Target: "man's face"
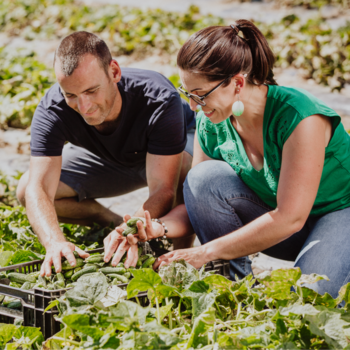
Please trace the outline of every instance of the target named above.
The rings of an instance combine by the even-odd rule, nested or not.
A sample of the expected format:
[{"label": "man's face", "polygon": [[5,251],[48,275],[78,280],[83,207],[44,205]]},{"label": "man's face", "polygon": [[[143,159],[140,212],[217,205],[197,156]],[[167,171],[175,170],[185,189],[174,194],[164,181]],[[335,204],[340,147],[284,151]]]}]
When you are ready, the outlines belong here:
[{"label": "man's face", "polygon": [[[120,70],[116,61],[112,61],[109,70],[109,79],[105,72],[98,62],[98,59],[92,55],[88,54],[83,56],[78,66],[70,76],[65,76],[61,71],[59,58],[55,63],[55,71],[57,79],[67,104],[84,118],[87,124],[94,126],[100,125],[105,121],[110,121],[117,117],[113,111],[119,109],[116,108],[118,88],[116,84],[120,79]],[[119,70],[119,75],[115,75],[116,66]]]}]

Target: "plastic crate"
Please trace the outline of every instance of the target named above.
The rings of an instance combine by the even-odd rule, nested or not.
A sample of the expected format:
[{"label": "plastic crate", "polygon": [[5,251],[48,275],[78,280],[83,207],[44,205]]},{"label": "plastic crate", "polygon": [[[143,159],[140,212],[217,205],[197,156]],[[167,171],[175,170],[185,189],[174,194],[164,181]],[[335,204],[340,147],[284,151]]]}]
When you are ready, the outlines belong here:
[{"label": "plastic crate", "polygon": [[[45,339],[49,338],[60,330],[60,323],[55,320],[54,315],[59,314],[56,306],[44,313],[44,311],[51,302],[57,299],[67,291],[67,289],[53,290],[45,290],[40,288],[29,290],[24,290],[9,286],[10,281],[6,278],[0,280],[0,295],[18,298],[21,302],[22,306],[22,310],[14,310],[0,305],[0,323],[14,323],[15,319],[23,320],[23,326],[40,327]],[[33,272],[40,271],[43,260],[34,261],[0,268],[0,272],[18,272],[27,274]],[[140,293],[139,298],[141,305],[146,305],[147,301],[147,294]],[[148,244],[142,244],[144,253],[153,253]],[[103,248],[88,251],[91,253],[102,252]],[[118,286],[125,289],[128,284],[122,284]]]}]

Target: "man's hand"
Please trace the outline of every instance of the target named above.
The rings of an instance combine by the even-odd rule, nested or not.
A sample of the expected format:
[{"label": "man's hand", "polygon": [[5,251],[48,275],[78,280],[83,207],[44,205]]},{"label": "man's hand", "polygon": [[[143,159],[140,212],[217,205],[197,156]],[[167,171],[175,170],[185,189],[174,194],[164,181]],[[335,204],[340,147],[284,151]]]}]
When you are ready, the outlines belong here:
[{"label": "man's hand", "polygon": [[[116,266],[122,258],[126,251],[128,250],[127,259],[124,264],[127,268],[131,266],[136,266],[138,258],[138,250],[137,244],[129,244],[126,237],[122,236],[122,232],[127,228],[126,222],[131,218],[130,215],[125,215],[123,219],[124,219],[124,223],[119,226],[108,235],[104,240],[104,245],[105,255],[104,260],[107,264],[111,259],[113,255],[112,266]],[[140,223],[142,227],[142,222],[138,222],[138,228]]]},{"label": "man's hand", "polygon": [[149,211],[145,210],[145,219],[144,217],[143,222],[139,221],[137,223],[138,232],[134,235],[130,234],[127,237],[128,242],[130,245],[137,244],[138,241],[143,242],[153,239],[161,237],[164,235],[164,229],[162,225],[158,223],[151,220],[151,217]]},{"label": "man's hand", "polygon": [[104,239],[105,255],[104,262],[109,262],[113,255],[112,266],[116,266],[123,256],[126,251],[128,251],[127,258],[125,265],[127,268],[131,266],[136,266],[138,258],[137,249],[137,242],[139,241],[144,242],[148,240],[162,236],[164,232],[162,225],[151,221],[150,213],[146,210],[145,212],[145,218],[141,218],[137,223],[138,233],[134,235],[130,234],[126,237],[122,236],[122,232],[128,227],[125,223],[132,217],[129,215],[125,215],[123,224],[119,226],[114,230]]},{"label": "man's hand", "polygon": [[206,258],[205,249],[201,246],[197,247],[186,249],[176,250],[163,255],[158,258],[154,264],[152,268],[156,269],[165,265],[169,265],[172,262],[176,260],[183,259],[190,264],[196,268],[200,268],[211,259]]},{"label": "man's hand", "polygon": [[41,267],[41,271],[40,272],[41,276],[50,276],[52,271],[51,265],[54,265],[56,273],[61,272],[61,262],[62,256],[66,258],[71,266],[76,266],[76,260],[73,254],[74,251],[77,251],[80,257],[84,259],[90,255],[77,247],[72,243],[65,241],[55,241],[50,243],[46,250],[46,254],[45,259]]}]

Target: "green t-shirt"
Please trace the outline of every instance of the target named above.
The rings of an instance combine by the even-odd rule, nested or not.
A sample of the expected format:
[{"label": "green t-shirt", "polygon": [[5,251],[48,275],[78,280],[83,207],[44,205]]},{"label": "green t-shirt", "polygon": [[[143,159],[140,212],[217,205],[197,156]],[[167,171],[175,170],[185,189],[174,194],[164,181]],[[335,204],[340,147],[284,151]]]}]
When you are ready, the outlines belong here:
[{"label": "green t-shirt", "polygon": [[201,111],[197,116],[197,131],[199,143],[204,152],[211,158],[226,161],[235,171],[245,184],[257,194],[262,200],[273,208],[277,207],[276,198],[282,158],[283,145],[301,120],[311,115],[319,114],[331,117],[334,132],[331,140],[325,150],[325,160],[320,184],[316,199],[310,215],[320,215],[345,208],[350,206],[350,137],[340,121],[340,116],[333,110],[305,90],[296,88],[268,85],[268,91],[263,124],[264,150],[264,167],[258,172],[251,164],[239,135],[231,123],[229,118],[218,124],[213,124]]}]

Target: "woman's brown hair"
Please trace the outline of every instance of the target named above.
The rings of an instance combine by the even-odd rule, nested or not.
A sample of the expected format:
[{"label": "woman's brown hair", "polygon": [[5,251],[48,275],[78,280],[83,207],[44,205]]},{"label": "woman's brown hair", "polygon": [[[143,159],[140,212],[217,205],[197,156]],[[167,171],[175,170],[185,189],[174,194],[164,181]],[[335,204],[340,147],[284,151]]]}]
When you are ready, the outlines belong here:
[{"label": "woman's brown hair", "polygon": [[[239,73],[247,74],[247,81],[252,84],[259,85],[263,84],[278,85],[274,79],[273,68],[275,60],[273,53],[269,46],[265,37],[253,23],[247,20],[239,20],[231,26],[213,26],[202,29],[191,36],[185,43],[180,50],[177,57],[177,64],[180,69],[187,71],[204,75],[210,81],[219,81],[230,75],[234,76]],[[239,36],[239,32],[243,33],[243,37]],[[229,85],[229,81],[224,85]]]}]

